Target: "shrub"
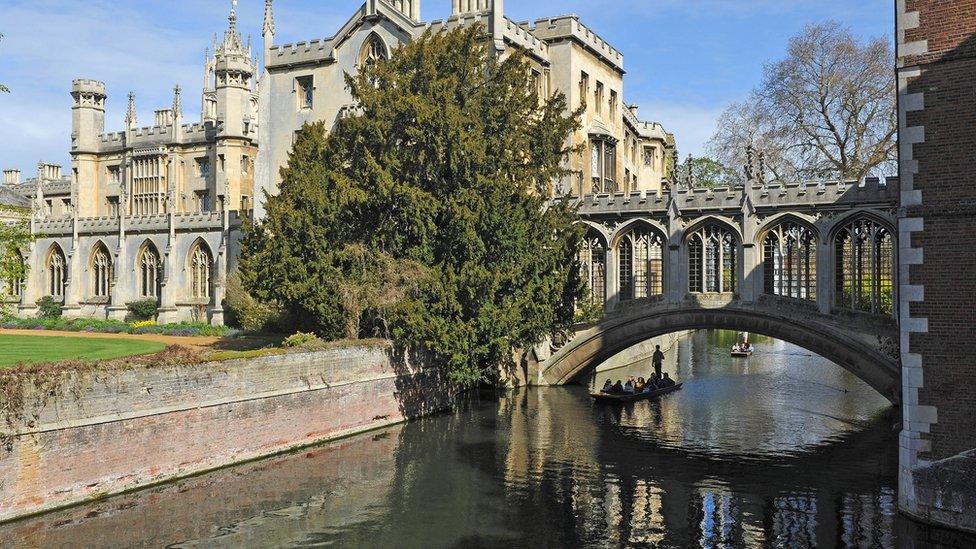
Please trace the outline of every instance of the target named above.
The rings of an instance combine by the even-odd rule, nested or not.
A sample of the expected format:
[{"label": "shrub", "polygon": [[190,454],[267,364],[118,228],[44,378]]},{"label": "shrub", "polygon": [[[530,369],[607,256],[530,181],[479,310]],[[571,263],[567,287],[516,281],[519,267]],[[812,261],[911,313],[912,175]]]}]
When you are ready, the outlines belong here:
[{"label": "shrub", "polygon": [[299,332],[287,337],[282,344],[285,348],[291,348],[303,346],[311,343],[321,341],[316,334]]},{"label": "shrub", "polygon": [[142,320],[144,321],[139,321],[131,323],[131,325],[134,330],[151,326],[156,326],[156,322],[152,320]]},{"label": "shrub", "polygon": [[133,317],[140,320],[149,320],[154,318],[157,312],[158,307],[156,299],[145,299],[128,303],[126,304]]},{"label": "shrub", "polygon": [[241,282],[239,274],[235,271],[228,278],[224,303],[227,313],[226,320],[229,325],[242,329],[247,332],[278,332],[285,331],[288,323],[280,306],[260,301],[245,290]]},{"label": "shrub", "polygon": [[61,317],[62,313],[61,303],[57,301],[51,296],[46,296],[37,301],[37,305],[39,309],[39,317],[43,319],[52,319]]}]

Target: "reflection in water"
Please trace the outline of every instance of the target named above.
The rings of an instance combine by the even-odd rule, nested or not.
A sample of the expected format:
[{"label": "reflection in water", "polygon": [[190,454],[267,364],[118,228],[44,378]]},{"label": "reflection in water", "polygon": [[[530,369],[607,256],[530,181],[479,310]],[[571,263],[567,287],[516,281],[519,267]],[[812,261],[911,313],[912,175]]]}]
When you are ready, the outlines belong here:
[{"label": "reflection in water", "polygon": [[[683,340],[666,368],[686,382],[685,390],[658,401],[615,407],[591,404],[584,387],[524,390],[499,397],[473,395],[454,412],[294,454],[242,466],[0,528],[0,546],[46,547],[50,546],[299,547],[318,545],[397,547],[644,545],[665,547],[776,546],[908,546],[919,533],[896,513],[896,441],[885,401],[840,368],[787,344],[759,338],[753,358],[732,361],[727,352],[736,334],[703,331]],[[648,369],[640,366],[599,374],[623,377]],[[952,538],[960,547],[973,541]]]}]

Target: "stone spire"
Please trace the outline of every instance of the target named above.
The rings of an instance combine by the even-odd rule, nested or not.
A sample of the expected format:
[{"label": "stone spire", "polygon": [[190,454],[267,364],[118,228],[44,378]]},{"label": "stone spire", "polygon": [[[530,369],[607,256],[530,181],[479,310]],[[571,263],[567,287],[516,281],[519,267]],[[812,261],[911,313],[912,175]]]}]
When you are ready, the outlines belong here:
[{"label": "stone spire", "polygon": [[230,13],[228,17],[229,25],[229,31],[236,32],[237,16],[236,9],[238,4],[238,0],[231,0],[231,4],[232,4]]},{"label": "stone spire", "polygon": [[174,118],[178,119],[182,117],[182,107],[181,88],[178,84],[174,87],[173,112]]},{"label": "stone spire", "polygon": [[269,36],[273,38],[276,32],[273,10],[273,0],[265,0],[265,7],[263,29],[263,34],[267,40]]},{"label": "stone spire", "polygon": [[126,129],[134,129],[138,126],[135,100],[135,93],[130,91],[128,95],[128,105],[125,120]]}]

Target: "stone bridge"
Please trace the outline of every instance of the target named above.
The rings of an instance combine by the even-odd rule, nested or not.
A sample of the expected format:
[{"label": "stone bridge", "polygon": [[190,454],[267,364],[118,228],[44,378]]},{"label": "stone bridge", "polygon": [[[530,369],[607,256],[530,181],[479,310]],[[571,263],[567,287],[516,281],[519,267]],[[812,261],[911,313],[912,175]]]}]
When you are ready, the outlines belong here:
[{"label": "stone bridge", "polygon": [[825,182],[810,184],[769,184],[754,182],[733,188],[679,190],[658,195],[626,194],[591,195],[576,199],[588,233],[580,258],[581,269],[592,290],[579,309],[583,320],[569,337],[555,338],[529,352],[524,374],[528,383],[548,385],[571,383],[608,358],[633,345],[662,334],[691,329],[728,329],[763,334],[793,343],[834,361],[859,377],[895,404],[901,400],[897,313],[898,253],[896,221],[899,187],[897,177],[883,181],[870,178],[863,182]]}]

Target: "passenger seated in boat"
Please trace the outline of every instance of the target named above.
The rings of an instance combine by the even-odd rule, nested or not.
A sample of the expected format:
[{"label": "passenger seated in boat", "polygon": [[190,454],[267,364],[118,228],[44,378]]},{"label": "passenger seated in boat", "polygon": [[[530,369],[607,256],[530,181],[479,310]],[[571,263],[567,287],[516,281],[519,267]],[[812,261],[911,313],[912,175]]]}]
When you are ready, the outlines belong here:
[{"label": "passenger seated in boat", "polygon": [[675,385],[675,381],[670,378],[668,373],[664,373],[663,375],[663,379],[661,383],[661,387],[669,387]]},{"label": "passenger seated in boat", "polygon": [[613,390],[613,384],[610,379],[607,379],[601,391],[603,393],[611,393]]},{"label": "passenger seated in boat", "polygon": [[636,393],[642,393],[644,390],[646,386],[646,382],[644,378],[642,377],[638,377],[634,387]]},{"label": "passenger seated in boat", "polygon": [[634,384],[635,386],[633,377],[631,377],[624,386],[624,392],[629,394],[633,394],[635,391]]},{"label": "passenger seated in boat", "polygon": [[624,391],[622,383],[619,379],[616,382],[611,389],[610,393],[621,393]]}]

